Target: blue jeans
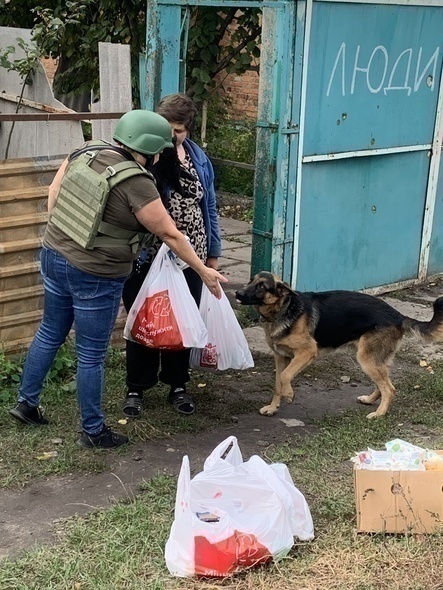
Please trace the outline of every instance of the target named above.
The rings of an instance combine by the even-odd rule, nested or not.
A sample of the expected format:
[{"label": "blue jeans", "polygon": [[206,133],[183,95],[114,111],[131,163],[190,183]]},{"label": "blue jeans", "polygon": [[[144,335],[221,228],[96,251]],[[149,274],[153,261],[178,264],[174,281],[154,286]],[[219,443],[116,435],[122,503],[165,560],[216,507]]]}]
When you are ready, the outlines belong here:
[{"label": "blue jeans", "polygon": [[125,277],[116,279],[97,276],[85,273],[72,265],[59,253],[44,247],[41,253],[41,270],[44,288],[44,308],[43,319],[31,345],[24,366],[18,400],[27,402],[31,406],[38,406],[44,380],[58,351],[64,342],[73,324],[75,329],[75,344],[78,364],[77,371],[77,390],[83,430],[90,435],[98,434],[103,429],[104,417],[101,407],[104,379],[104,363],[111,335],[117,316]]}]

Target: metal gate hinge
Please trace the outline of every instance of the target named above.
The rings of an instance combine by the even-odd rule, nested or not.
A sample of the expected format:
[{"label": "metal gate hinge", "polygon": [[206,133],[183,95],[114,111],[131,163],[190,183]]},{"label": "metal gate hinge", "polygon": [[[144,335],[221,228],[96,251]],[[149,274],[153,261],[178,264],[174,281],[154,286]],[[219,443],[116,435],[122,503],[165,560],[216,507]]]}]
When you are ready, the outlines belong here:
[{"label": "metal gate hinge", "polygon": [[294,241],[292,237],[288,237],[290,238],[282,239],[283,240],[278,239],[274,241],[273,245],[276,246],[280,246],[289,244],[293,244]]},{"label": "metal gate hinge", "polygon": [[298,134],[299,132],[299,127],[298,125],[294,125],[287,128],[283,128],[281,131],[282,134]]},{"label": "metal gate hinge", "polygon": [[278,130],[278,123],[273,123],[266,121],[257,121],[256,123],[256,127],[264,128],[268,128],[272,130]]},{"label": "metal gate hinge", "polygon": [[254,228],[252,228],[252,234],[256,235],[270,239],[273,237],[273,234],[269,232],[267,232]]}]

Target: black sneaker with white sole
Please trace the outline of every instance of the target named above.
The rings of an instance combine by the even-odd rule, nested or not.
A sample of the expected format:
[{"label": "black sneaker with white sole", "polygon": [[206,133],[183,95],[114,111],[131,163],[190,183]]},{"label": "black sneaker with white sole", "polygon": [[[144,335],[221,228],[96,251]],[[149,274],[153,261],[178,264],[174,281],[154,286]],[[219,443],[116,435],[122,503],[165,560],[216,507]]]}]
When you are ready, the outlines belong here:
[{"label": "black sneaker with white sole", "polygon": [[22,423],[28,425],[36,426],[47,425],[49,422],[43,415],[41,408],[39,406],[35,407],[30,406],[25,402],[19,402],[16,406],[9,411],[10,415]]},{"label": "black sneaker with white sole", "polygon": [[83,431],[78,441],[80,445],[86,448],[100,448],[107,449],[116,448],[128,443],[129,441],[127,436],[114,431],[109,427],[104,426],[102,431],[96,435],[91,435]]}]

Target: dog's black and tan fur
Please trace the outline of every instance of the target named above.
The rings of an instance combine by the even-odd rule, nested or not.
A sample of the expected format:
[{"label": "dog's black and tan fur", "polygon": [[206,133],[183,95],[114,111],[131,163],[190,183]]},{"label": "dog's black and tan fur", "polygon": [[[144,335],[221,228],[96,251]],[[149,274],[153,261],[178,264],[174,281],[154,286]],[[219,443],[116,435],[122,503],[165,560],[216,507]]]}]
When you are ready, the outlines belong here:
[{"label": "dog's black and tan fur", "polygon": [[403,337],[408,334],[415,333],[426,342],[443,342],[443,296],[434,301],[434,315],[429,322],[418,321],[403,315],[381,299],[362,293],[346,291],[302,292],[295,291],[269,272],[259,272],[246,287],[236,292],[237,302],[246,305],[253,305],[259,313],[268,344],[274,352],[276,371],[275,394],[270,404],[261,408],[260,413],[269,416],[275,414],[283,397],[290,403],[295,396],[290,381],[323,351],[333,350],[345,345],[354,344],[357,360],[362,369],[376,385],[373,394],[358,397],[358,401],[364,404],[372,404],[381,397],[379,407],[366,417],[371,418],[385,415],[396,391],[390,380],[390,366]]}]

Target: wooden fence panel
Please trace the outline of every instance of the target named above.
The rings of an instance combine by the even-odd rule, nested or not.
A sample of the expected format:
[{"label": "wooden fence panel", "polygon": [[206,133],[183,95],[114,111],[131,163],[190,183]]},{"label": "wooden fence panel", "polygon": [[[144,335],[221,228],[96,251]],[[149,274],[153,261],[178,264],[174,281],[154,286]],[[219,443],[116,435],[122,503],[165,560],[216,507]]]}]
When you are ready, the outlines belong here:
[{"label": "wooden fence panel", "polygon": [[[27,158],[0,161],[0,348],[7,353],[16,353],[27,349],[32,340],[42,318],[43,304],[43,288],[41,282],[39,256],[47,218],[47,201],[48,187],[62,161],[60,158]],[[122,329],[126,315],[121,310],[112,341],[113,345],[123,346]]]},{"label": "wooden fence panel", "polygon": [[33,158],[25,158],[0,161],[0,344],[6,353],[22,351],[29,345],[42,318],[43,292],[39,270],[39,253],[47,217],[46,207],[48,186],[61,162],[61,159]]}]

